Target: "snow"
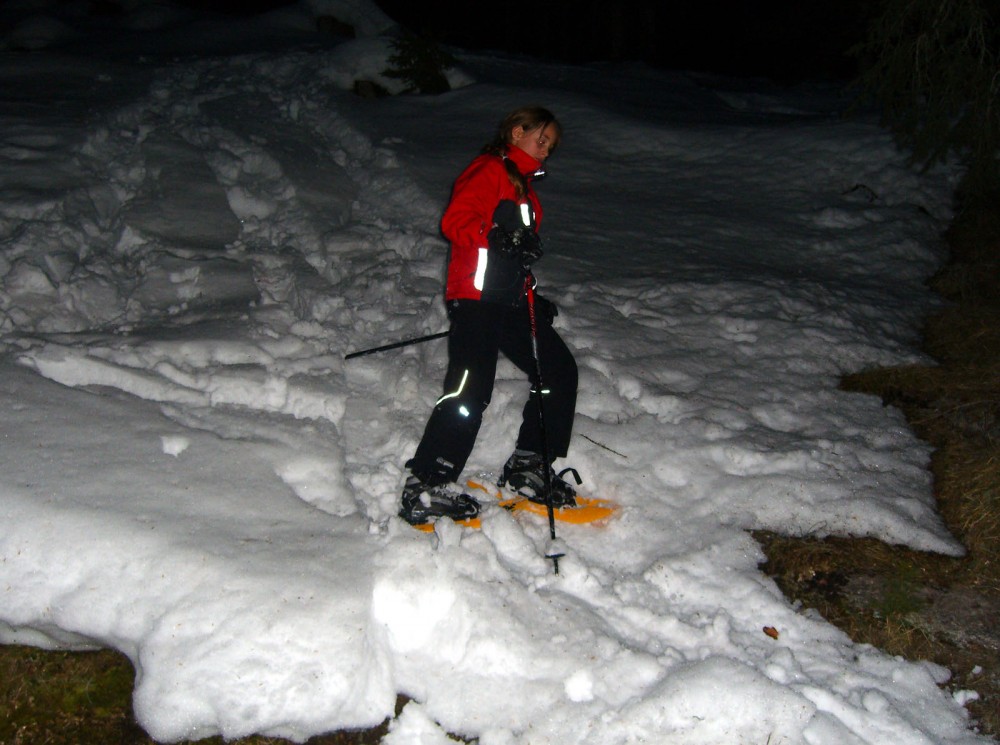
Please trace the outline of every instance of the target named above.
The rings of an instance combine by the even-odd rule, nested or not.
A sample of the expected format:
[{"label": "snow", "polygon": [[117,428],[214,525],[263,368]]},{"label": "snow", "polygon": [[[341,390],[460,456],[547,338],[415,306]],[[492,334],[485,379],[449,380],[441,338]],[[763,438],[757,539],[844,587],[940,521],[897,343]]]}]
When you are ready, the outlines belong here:
[{"label": "snow", "polygon": [[[355,76],[383,69],[391,24],[366,0],[291,5],[261,19],[218,19],[158,4],[130,3],[119,17],[92,19],[75,4],[24,2],[5,6],[0,187],[0,433],[0,641],[70,649],[115,647],[136,665],[135,712],[158,741],[259,733],[295,739],[392,720],[385,743],[448,743],[452,732],[492,745],[523,743],[978,743],[962,705],[975,696],[947,689],[948,670],[857,645],[821,618],[788,602],[758,567],[765,557],[748,531],[863,536],[955,556],[963,552],[934,509],[926,446],[877,398],[837,390],[838,376],[867,367],[916,361],[919,321],[934,301],[922,283],[939,264],[954,171],[914,174],[873,117],[843,118],[845,100],[822,86],[782,89],[619,64],[578,67],[460,50],[451,94],[363,100],[349,92]],[[445,348],[439,341],[345,361],[352,351],[445,329],[441,292],[446,246],[436,226],[453,180],[509,108],[533,100],[553,108],[565,125],[565,140],[539,189],[546,208],[540,287],[562,309],[556,323],[577,357],[582,381],[571,457],[589,493],[619,501],[622,511],[606,528],[559,525],[560,574],[553,573],[545,521],[487,506],[480,532],[445,523],[428,536],[395,518],[402,477],[444,376]],[[468,475],[495,472],[511,449],[527,383],[505,362]],[[362,32],[352,41],[316,34],[308,20],[318,13],[335,14]],[[398,693],[413,699],[393,718]]]}]

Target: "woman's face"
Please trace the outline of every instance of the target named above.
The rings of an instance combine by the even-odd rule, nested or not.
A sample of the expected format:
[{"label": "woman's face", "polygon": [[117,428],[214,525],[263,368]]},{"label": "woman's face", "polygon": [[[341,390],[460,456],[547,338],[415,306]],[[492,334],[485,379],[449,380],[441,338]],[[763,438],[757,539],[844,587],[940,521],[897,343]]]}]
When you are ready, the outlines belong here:
[{"label": "woman's face", "polygon": [[518,147],[537,160],[544,163],[558,139],[558,131],[555,124],[551,122],[543,127],[527,131],[523,126],[515,126],[511,132],[511,138],[512,144]]}]

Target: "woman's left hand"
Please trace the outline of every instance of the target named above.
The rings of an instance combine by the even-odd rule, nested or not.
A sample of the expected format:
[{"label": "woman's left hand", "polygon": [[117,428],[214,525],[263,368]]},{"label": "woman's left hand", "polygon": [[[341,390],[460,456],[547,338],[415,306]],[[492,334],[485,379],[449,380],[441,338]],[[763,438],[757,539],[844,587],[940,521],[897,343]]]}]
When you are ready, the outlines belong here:
[{"label": "woman's left hand", "polygon": [[523,227],[510,231],[496,225],[489,232],[487,238],[490,249],[508,257],[517,258],[527,265],[534,263],[543,255],[540,236],[530,227]]}]

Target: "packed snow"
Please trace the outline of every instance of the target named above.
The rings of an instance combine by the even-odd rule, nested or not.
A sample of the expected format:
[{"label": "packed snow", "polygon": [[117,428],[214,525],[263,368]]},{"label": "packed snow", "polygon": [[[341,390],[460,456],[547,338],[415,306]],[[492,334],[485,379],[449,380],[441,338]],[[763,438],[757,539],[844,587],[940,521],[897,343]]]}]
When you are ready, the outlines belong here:
[{"label": "packed snow", "polygon": [[[458,49],[450,94],[363,99],[350,91],[357,79],[374,80],[398,94],[400,81],[383,75],[394,25],[365,0],[296,4],[255,19],[217,19],[157,3],[131,3],[116,17],[86,17],[83,4],[24,2],[5,5],[0,108],[0,416],[0,641],[70,649],[115,648],[136,666],[135,713],[158,741],[259,733],[301,740],[318,733],[390,722],[388,745],[447,743],[457,734],[484,744],[981,743],[961,705],[975,694],[948,688],[949,671],[854,643],[822,618],[784,598],[759,567],[765,557],[749,531],[874,537],[928,552],[963,553],[934,510],[926,446],[877,398],[837,390],[845,372],[919,360],[917,329],[933,300],[923,283],[939,264],[954,172],[914,173],[873,116],[843,117],[847,99],[820,84],[789,89],[618,64],[575,66]],[[442,382],[447,352],[440,340],[345,361],[346,353],[446,329],[441,293],[447,247],[437,227],[453,181],[511,107],[539,102],[558,113],[566,133],[539,191],[546,210],[539,290],[561,308],[556,322],[580,366],[580,396],[570,457],[588,494],[618,501],[622,510],[607,526],[557,526],[565,557],[554,574],[546,520],[487,505],[480,531],[443,522],[428,536],[395,517],[405,469]],[[467,475],[494,474],[512,449],[528,381],[505,363]],[[331,14],[358,28],[354,41],[314,31],[316,15]],[[394,717],[398,694],[410,700]]]}]

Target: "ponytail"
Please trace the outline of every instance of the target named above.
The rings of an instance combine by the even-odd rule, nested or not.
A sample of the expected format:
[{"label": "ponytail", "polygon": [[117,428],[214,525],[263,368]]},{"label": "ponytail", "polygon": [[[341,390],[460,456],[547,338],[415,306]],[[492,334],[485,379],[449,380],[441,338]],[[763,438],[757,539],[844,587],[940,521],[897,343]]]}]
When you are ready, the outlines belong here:
[{"label": "ponytail", "polygon": [[505,153],[501,156],[509,179],[514,188],[518,199],[522,199],[526,196],[528,187],[527,181],[511,159]]}]

